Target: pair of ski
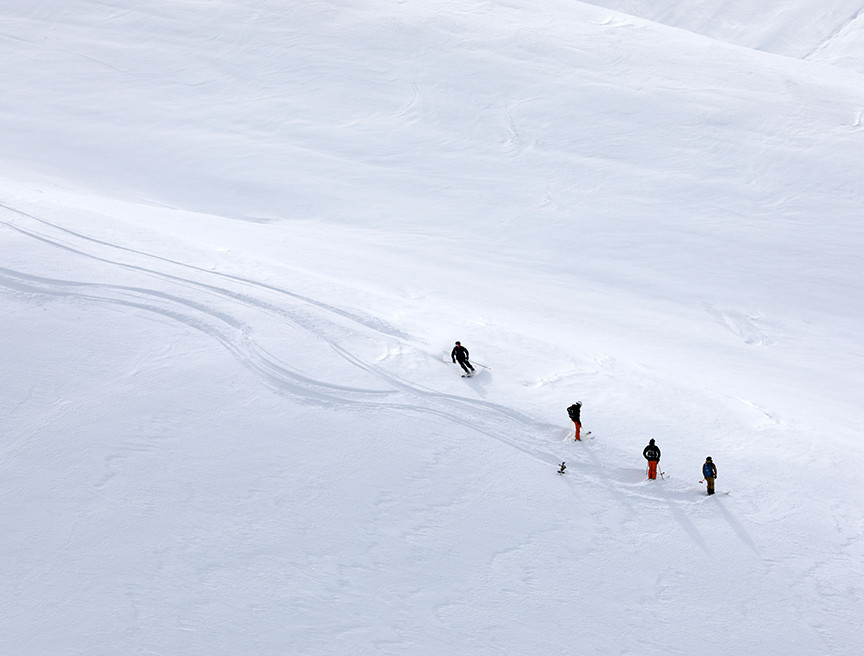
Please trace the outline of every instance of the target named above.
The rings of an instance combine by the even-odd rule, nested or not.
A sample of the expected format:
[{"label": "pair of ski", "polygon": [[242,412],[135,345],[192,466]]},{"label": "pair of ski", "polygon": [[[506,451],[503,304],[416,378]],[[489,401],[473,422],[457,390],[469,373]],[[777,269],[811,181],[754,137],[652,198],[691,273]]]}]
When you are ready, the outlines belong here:
[{"label": "pair of ski", "polygon": [[[461,374],[461,377],[466,378],[470,378],[479,373],[477,370],[473,370],[470,372]],[[491,371],[491,368],[485,365],[475,362],[474,362],[477,366]]]}]

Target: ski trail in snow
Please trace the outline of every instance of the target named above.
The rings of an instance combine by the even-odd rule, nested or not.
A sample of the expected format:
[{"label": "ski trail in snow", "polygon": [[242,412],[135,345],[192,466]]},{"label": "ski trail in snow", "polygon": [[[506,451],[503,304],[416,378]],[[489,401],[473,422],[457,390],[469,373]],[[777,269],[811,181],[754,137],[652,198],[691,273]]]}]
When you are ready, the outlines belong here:
[{"label": "ski trail in snow", "polygon": [[[373,316],[362,315],[277,286],[200,267],[97,239],[2,205],[15,216],[0,222],[23,236],[76,257],[83,257],[108,269],[91,282],[32,275],[6,267],[0,268],[0,286],[20,293],[75,300],[151,313],[214,339],[248,371],[274,392],[303,404],[440,417],[465,434],[473,433],[508,447],[547,468],[552,477],[562,459],[567,461],[566,487],[573,496],[582,497],[593,488],[618,501],[615,511],[626,524],[645,511],[668,513],[700,551],[708,552],[707,542],[693,522],[688,509],[704,500],[691,485],[675,479],[660,485],[646,485],[638,469],[622,472],[615,464],[626,456],[611,444],[605,443],[603,453],[594,451],[592,443],[560,442],[561,428],[499,403],[444,392],[396,373],[363,358],[351,347],[359,341],[398,342],[400,352],[415,355],[422,361],[428,355],[412,343],[412,337]],[[346,373],[339,383],[321,379],[284,360],[268,347],[266,335],[276,333],[282,341],[303,342],[340,360]],[[607,509],[589,507],[585,510],[600,524],[604,523]],[[725,517],[744,541],[747,533],[732,515]],[[112,478],[116,462],[107,462],[104,484]],[[341,384],[343,378],[359,379],[361,384]],[[330,363],[324,370],[339,371]]]},{"label": "ski trail in snow", "polygon": [[303,374],[272,355],[261,345],[255,342],[253,327],[235,315],[183,297],[156,290],[137,287],[68,281],[28,275],[2,267],[0,271],[0,286],[22,293],[60,297],[131,308],[154,313],[207,335],[220,343],[249,370],[270,387],[304,402],[331,405],[361,405],[436,415],[503,442],[544,463],[556,464],[558,456],[536,445],[538,435],[547,434],[558,427],[540,423],[508,407],[438,392],[412,383],[365,362],[334,342],[329,344],[332,349],[353,366],[368,372],[389,385],[391,389],[358,388],[330,383]]},{"label": "ski trail in snow", "polygon": [[409,381],[386,371],[379,367],[362,361],[351,353],[335,344],[330,344],[334,350],[351,363],[387,381],[411,397],[423,402],[409,405],[400,404],[400,408],[441,416],[504,443],[542,462],[556,465],[560,460],[559,456],[538,444],[538,436],[554,433],[559,427],[539,421],[506,406],[485,401],[440,392]]},{"label": "ski trail in snow", "polygon": [[[214,271],[154,254],[97,239],[79,232],[73,231],[44,219],[0,203],[0,207],[17,215],[41,224],[48,232],[35,230],[31,227],[24,227],[10,220],[0,220],[0,223],[22,234],[45,243],[98,261],[132,270],[166,278],[178,282],[196,285],[223,294],[254,303],[261,302],[225,288],[198,282],[192,279],[148,266],[118,260],[115,253],[111,258],[89,251],[86,247],[100,247],[152,263],[164,264],[208,277],[215,277],[226,281],[288,297],[337,315],[388,336],[405,338],[409,337],[377,318],[358,314],[276,286],[235,275]],[[270,307],[277,311],[276,306]]]},{"label": "ski trail in snow", "polygon": [[0,285],[17,292],[75,299],[144,310],[185,325],[218,341],[247,368],[253,371],[263,380],[279,391],[290,393],[307,401],[334,403],[349,403],[366,396],[375,397],[390,394],[389,390],[377,390],[338,385],[317,380],[304,375],[269,355],[265,349],[254,342],[250,325],[230,314],[182,297],[151,289],[92,283],[76,282],[36,277],[0,267]]},{"label": "ski trail in snow", "polygon": [[[398,342],[402,352],[423,355],[408,335],[373,316],[359,314],[271,284],[208,269],[101,240],[2,204],[1,208],[13,214],[0,222],[23,236],[80,257],[108,266],[110,279],[115,280],[119,270],[135,279],[135,284],[64,280],[35,275],[0,267],[0,286],[21,293],[71,299],[149,312],[204,334],[218,342],[248,371],[275,392],[305,404],[339,406],[432,415],[506,445],[553,469],[563,460],[568,460],[568,472],[609,490],[612,494],[642,503],[676,504],[693,501],[692,486],[680,490],[676,484],[650,491],[623,482],[613,466],[599,460],[584,442],[575,453],[560,441],[561,426],[550,424],[498,403],[446,393],[398,375],[359,356],[346,345],[361,339],[378,343],[385,339]],[[348,385],[320,379],[279,358],[266,343],[265,334],[277,334],[280,341],[301,342],[334,355],[356,373],[365,384]]]},{"label": "ski trail in snow", "polygon": [[[442,392],[390,372],[384,367],[366,361],[345,345],[359,339],[396,340],[403,352],[420,353],[407,334],[372,316],[361,315],[274,285],[203,268],[98,239],[0,204],[16,218],[0,222],[25,237],[108,266],[112,281],[121,270],[135,278],[136,284],[60,280],[0,267],[0,286],[22,293],[79,300],[149,312],[199,332],[217,341],[248,371],[275,392],[306,404],[353,407],[433,415],[506,445],[553,469],[566,458],[570,474],[605,488],[617,496],[646,503],[682,503],[693,500],[691,489],[646,491],[623,483],[612,467],[593,456],[589,447],[570,454],[559,439],[561,427],[544,422],[504,405]],[[264,342],[266,329],[279,335],[281,341],[292,340],[324,347],[356,371],[362,372],[366,385],[348,385],[322,380],[279,358]]]},{"label": "ski trail in snow", "polygon": [[[554,435],[560,429],[499,404],[443,393],[410,381],[367,362],[339,343],[359,334],[365,337],[397,339],[410,351],[409,336],[375,318],[350,312],[289,290],[241,277],[209,270],[90,237],[0,203],[20,220],[0,220],[2,224],[25,236],[48,245],[158,282],[163,287],[63,280],[32,275],[0,267],[0,285],[21,293],[62,297],[147,311],[184,325],[215,339],[248,370],[273,389],[305,403],[337,405],[359,405],[437,415],[508,445],[545,464],[556,465],[561,460],[550,437],[544,446],[544,436]],[[340,385],[317,379],[280,360],[258,340],[258,324],[275,322],[280,335],[304,333],[304,338],[323,343],[354,368],[383,384],[378,388]],[[31,225],[21,225],[21,218],[31,221]]]}]

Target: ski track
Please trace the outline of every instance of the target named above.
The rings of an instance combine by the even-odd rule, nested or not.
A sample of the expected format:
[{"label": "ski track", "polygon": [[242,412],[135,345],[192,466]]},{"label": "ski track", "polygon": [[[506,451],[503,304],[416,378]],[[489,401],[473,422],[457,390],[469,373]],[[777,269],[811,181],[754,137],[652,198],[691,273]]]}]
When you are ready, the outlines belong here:
[{"label": "ski track", "polygon": [[[568,462],[568,483],[575,496],[571,478],[592,482],[620,500],[623,507],[635,501],[651,505],[667,505],[697,544],[702,542],[680,509],[698,499],[691,487],[668,486],[650,493],[623,481],[613,466],[599,460],[587,443],[561,444],[561,426],[547,423],[502,404],[438,391],[396,375],[383,367],[365,361],[341,343],[360,337],[398,340],[402,349],[426,359],[427,355],[411,344],[412,337],[376,318],[361,315],[273,285],[238,276],[215,271],[101,240],[0,203],[7,216],[0,223],[24,236],[47,245],[161,283],[164,287],[76,281],[36,276],[0,266],[0,286],[22,294],[79,300],[84,302],[132,308],[154,314],[202,333],[218,342],[250,372],[271,389],[304,404],[404,412],[441,417],[455,425],[500,442],[555,470],[563,459]],[[275,319],[283,330],[300,331],[321,342],[352,367],[383,383],[380,388],[352,387],[309,377],[271,354],[257,338],[256,325]]]},{"label": "ski track", "polygon": [[[461,431],[474,433],[507,446],[554,472],[563,459],[568,463],[567,473],[561,477],[571,497],[583,500],[594,491],[616,501],[614,512],[623,525],[636,524],[643,512],[658,512],[671,517],[698,550],[710,554],[709,542],[694,523],[703,512],[721,513],[741,542],[758,554],[758,549],[739,521],[728,509],[710,510],[721,501],[696,510],[705,497],[694,486],[674,479],[662,485],[646,485],[635,470],[622,473],[617,465],[624,455],[607,441],[602,452],[596,452],[592,443],[559,440],[563,429],[502,404],[439,391],[364,360],[347,345],[361,338],[398,340],[402,352],[414,354],[420,362],[431,356],[414,346],[410,336],[378,319],[352,312],[285,289],[246,278],[209,270],[90,237],[1,204],[10,217],[0,219],[0,223],[30,239],[107,266],[109,278],[121,270],[154,284],[128,284],[61,280],[0,267],[0,286],[21,294],[60,298],[145,311],[189,328],[215,340],[245,368],[270,389],[299,403],[380,412],[411,413],[442,418]],[[262,325],[275,320],[277,329],[301,332],[325,346],[348,365],[382,384],[374,388],[341,385],[309,376],[271,354],[258,337]],[[605,526],[610,509],[607,505],[581,504],[597,526]],[[96,486],[107,484],[115,474],[116,460],[107,460],[104,477]]]},{"label": "ski track", "polygon": [[[552,452],[553,437],[559,427],[532,418],[500,404],[440,392],[412,382],[365,361],[338,342],[349,324],[348,338],[361,335],[399,340],[404,348],[419,352],[408,343],[410,336],[374,318],[363,316],[291,291],[238,276],[216,272],[94,238],[1,203],[0,207],[13,216],[0,219],[2,224],[24,236],[62,250],[163,283],[164,288],[66,280],[37,276],[0,266],[0,285],[18,293],[75,299],[91,303],[128,307],[153,313],[214,338],[246,368],[271,389],[305,403],[391,409],[438,416],[506,444],[543,463],[556,466],[561,458]],[[286,329],[301,330],[324,343],[345,361],[384,383],[383,390],[344,386],[306,376],[272,355],[256,338],[256,320],[277,319]]]}]

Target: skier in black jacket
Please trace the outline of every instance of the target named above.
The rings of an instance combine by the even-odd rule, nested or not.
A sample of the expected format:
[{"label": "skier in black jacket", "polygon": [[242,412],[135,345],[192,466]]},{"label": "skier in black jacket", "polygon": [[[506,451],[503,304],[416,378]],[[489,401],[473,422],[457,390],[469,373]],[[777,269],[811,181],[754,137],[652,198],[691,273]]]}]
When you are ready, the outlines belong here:
[{"label": "skier in black jacket", "polygon": [[468,376],[472,375],[475,370],[469,361],[469,351],[457,340],[453,349],[451,352],[451,358],[454,363],[458,362]]},{"label": "skier in black jacket", "polygon": [[581,420],[580,415],[582,403],[581,402],[577,402],[566,409],[570,418],[574,422],[575,428],[575,440],[581,441]]},{"label": "skier in black jacket", "polygon": [[648,479],[656,479],[657,469],[657,465],[661,456],[661,450],[655,445],[655,441],[653,438],[649,440],[649,444],[643,449],[643,455],[648,462]]}]

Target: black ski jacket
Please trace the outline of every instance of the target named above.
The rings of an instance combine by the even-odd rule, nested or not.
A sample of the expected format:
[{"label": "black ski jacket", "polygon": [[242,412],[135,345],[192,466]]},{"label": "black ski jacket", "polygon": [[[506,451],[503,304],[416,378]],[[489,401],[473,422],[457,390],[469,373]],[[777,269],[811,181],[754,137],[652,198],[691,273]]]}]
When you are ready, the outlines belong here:
[{"label": "black ski jacket", "polygon": [[469,353],[467,349],[463,346],[459,345],[454,347],[451,353],[451,357],[454,364],[457,360],[460,362],[467,362],[469,359]]},{"label": "black ski jacket", "polygon": [[703,465],[703,478],[717,478],[717,472],[716,467],[713,462],[708,462],[706,461]]},{"label": "black ski jacket", "polygon": [[580,416],[581,409],[582,403],[576,403],[567,408],[567,411],[570,418],[573,422],[581,423]]},{"label": "black ski jacket", "polygon": [[656,445],[652,445],[648,444],[643,451],[643,455],[647,461],[659,461],[661,456],[661,451]]}]

